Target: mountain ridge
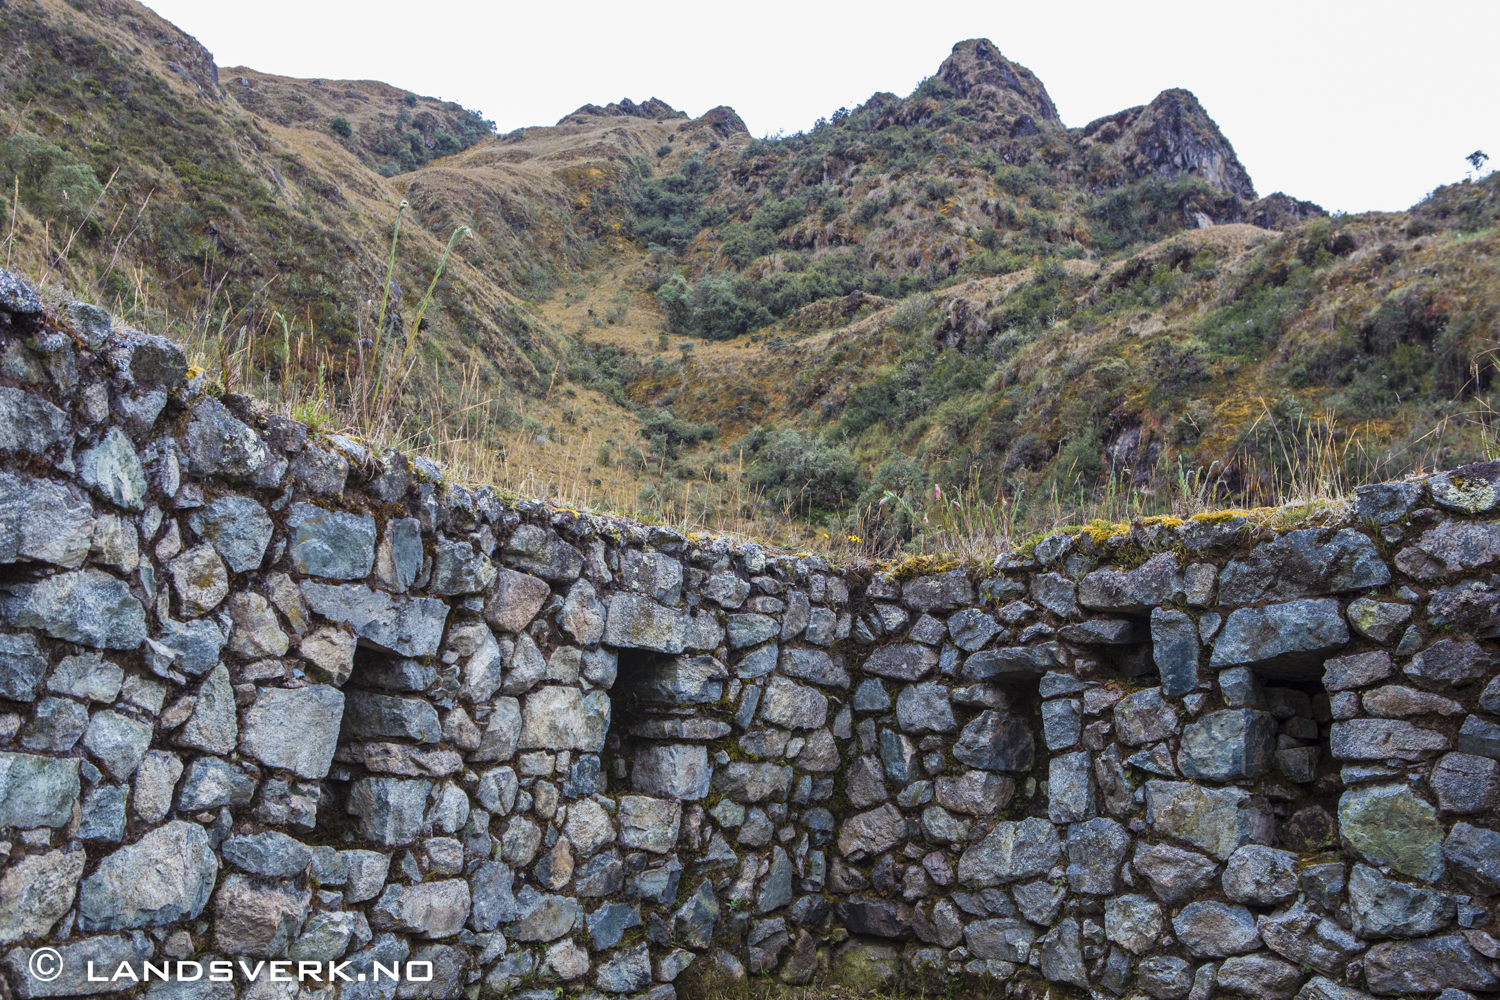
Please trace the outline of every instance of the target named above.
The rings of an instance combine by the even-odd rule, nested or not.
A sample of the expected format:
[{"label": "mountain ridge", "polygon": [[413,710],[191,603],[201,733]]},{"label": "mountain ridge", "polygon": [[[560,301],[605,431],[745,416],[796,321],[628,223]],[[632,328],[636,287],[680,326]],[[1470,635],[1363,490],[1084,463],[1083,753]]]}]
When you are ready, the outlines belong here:
[{"label": "mountain ridge", "polygon": [[[1068,128],[1039,78],[986,39],[965,39],[905,97],[882,91],[791,136],[755,138],[727,105],[691,119],[659,98],[582,105],[556,122],[494,135],[481,113],[375,81],[298,80],[216,65],[208,49],[132,0],[34,0],[0,9],[0,21],[19,43],[0,63],[1,179],[20,194],[5,211],[23,261],[143,324],[176,331],[207,359],[237,356],[267,384],[319,386],[330,412],[345,412],[388,286],[387,343],[411,335],[418,352],[399,432],[422,447],[447,435],[536,465],[535,488],[555,492],[564,481],[623,508],[685,495],[734,518],[780,506],[818,524],[847,517],[887,484],[977,481],[990,496],[1067,488],[1081,502],[1120,479],[1154,496],[1173,488],[1174,469],[1218,466],[1223,488],[1249,500],[1274,494],[1281,464],[1266,439],[1267,423],[1359,437],[1359,478],[1427,461],[1455,466],[1483,452],[1487,438],[1461,416],[1488,392],[1493,319],[1495,182],[1444,187],[1411,211],[1336,218],[1281,191],[1260,197],[1232,145],[1190,90],[1168,89],[1146,103]],[[385,282],[398,205],[405,201],[390,286]],[[65,254],[53,234],[77,229]]]}]

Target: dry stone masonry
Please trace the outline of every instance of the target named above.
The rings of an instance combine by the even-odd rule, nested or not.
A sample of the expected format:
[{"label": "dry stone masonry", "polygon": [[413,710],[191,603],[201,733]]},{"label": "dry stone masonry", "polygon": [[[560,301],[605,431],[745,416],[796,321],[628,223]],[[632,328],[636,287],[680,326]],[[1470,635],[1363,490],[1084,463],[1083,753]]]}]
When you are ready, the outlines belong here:
[{"label": "dry stone masonry", "polygon": [[[207,396],[178,349],[80,303],[47,310],[28,287],[0,272],[0,971],[18,998],[132,992],[158,997],[698,997],[713,978],[833,976],[858,985],[917,988],[968,976],[1007,980],[1038,995],[1329,1000],[1499,993],[1500,591],[1500,464],[1361,489],[1347,520],[1274,532],[1230,514],[1050,539],[981,567],[875,572],[507,498],[447,481],[431,463],[311,431],[237,396]],[[88,978],[221,959],[242,963],[229,983]],[[285,985],[249,970],[317,963],[318,979]],[[62,956],[56,979],[33,974],[41,948]]]}]

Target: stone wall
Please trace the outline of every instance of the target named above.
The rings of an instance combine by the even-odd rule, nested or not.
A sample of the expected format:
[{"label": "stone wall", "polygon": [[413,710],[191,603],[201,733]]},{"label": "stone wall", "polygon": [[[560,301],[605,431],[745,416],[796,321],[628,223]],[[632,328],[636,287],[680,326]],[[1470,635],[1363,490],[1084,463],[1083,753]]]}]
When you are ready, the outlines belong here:
[{"label": "stone wall", "polygon": [[[757,975],[916,988],[974,975],[1069,995],[1350,999],[1500,989],[1492,921],[1500,884],[1500,689],[1492,640],[1500,631],[1496,466],[1365,488],[1348,520],[1275,532],[1229,514],[1047,540],[982,567],[877,572],[465,490],[425,462],[315,433],[234,396],[208,397],[176,348],[75,303],[46,312],[25,287],[0,271],[0,965],[17,997],[148,991],[128,978],[182,962],[239,961],[232,982],[151,983],[151,997],[586,995],[698,998],[711,980]],[[274,960],[319,963],[324,982],[273,983]],[[57,979],[33,974],[44,946],[62,956]]]}]

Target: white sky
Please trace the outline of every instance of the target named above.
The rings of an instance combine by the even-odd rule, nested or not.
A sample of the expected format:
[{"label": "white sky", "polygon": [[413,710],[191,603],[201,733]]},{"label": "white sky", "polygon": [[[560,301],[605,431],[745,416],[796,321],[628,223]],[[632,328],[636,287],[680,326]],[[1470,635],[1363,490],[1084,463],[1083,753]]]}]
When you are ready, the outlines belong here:
[{"label": "white sky", "polygon": [[324,79],[374,79],[481,110],[504,132],[520,126],[549,125],[582,104],[657,97],[695,116],[720,103],[735,107],[755,135],[803,129],[841,105],[852,107],[880,89],[904,96],[938,67],[956,41],[982,35],[1041,78],[1069,127],[1145,102],[1171,86],[1192,90],[1228,137],[1262,195],[1279,189],[1334,210],[1403,210],[1437,185],[1465,177],[1465,156],[1478,147],[1500,159],[1500,113],[1494,93],[1494,40],[1500,36],[1500,3],[1490,0],[1365,1],[1271,0],[1239,4],[1155,0],[1049,3],[984,0],[839,3],[775,0],[754,3],[571,0],[567,3],[457,0],[415,6],[379,0],[257,0],[253,3],[148,0],[148,5],[208,46],[221,66],[246,65],[263,72]]}]

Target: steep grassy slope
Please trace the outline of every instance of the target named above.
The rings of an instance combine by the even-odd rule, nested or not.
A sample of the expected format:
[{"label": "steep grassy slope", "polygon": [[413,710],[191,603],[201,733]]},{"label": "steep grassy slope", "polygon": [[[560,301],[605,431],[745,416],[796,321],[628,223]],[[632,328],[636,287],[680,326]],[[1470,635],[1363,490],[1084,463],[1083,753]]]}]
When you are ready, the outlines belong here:
[{"label": "steep grassy slope", "polygon": [[[369,82],[285,80],[241,69],[221,73],[201,45],[132,0],[18,0],[0,7],[0,27],[11,42],[0,55],[0,127],[7,216],[18,215],[10,253],[125,312],[195,318],[213,328],[225,303],[250,309],[231,324],[263,330],[278,311],[314,340],[328,367],[341,372],[357,364],[356,339],[373,325],[398,203],[405,197],[413,204],[396,266],[397,316],[411,316],[450,234],[460,221],[474,229],[439,283],[426,342],[436,361],[477,354],[492,373],[534,389],[553,373],[566,345],[522,304],[594,258],[603,215],[576,212],[579,196],[597,181],[586,154],[548,162],[543,169],[518,169],[502,151],[485,172],[453,175],[442,156],[493,136],[478,114]],[[55,252],[78,227],[65,261]],[[333,129],[336,118],[349,123],[348,138]],[[82,228],[87,207],[108,184]]]},{"label": "steep grassy slope", "polygon": [[[219,70],[204,47],[132,0],[11,0],[0,7],[0,136],[7,261],[195,343],[229,387],[253,387],[331,422],[376,430],[354,392],[375,351],[412,340],[416,362],[382,429],[523,489],[725,527],[770,515],[802,541],[858,535],[861,545],[893,546],[921,529],[900,503],[956,484],[997,500],[1024,525],[1101,510],[1160,510],[1213,498],[1252,502],[1484,455],[1497,307],[1497,180],[1441,188],[1411,212],[1330,219],[1316,206],[1279,193],[1260,198],[1231,145],[1191,93],[1179,89],[1077,129],[1065,126],[1041,81],[986,40],[965,41],[905,99],[883,92],[796,135],[754,139],[728,107],[691,119],[659,100],[584,106],[553,124],[494,136],[480,113],[373,81],[289,80],[242,68]],[[394,222],[405,200],[386,330],[375,336]],[[411,326],[451,236],[463,226],[418,330]]]}]

